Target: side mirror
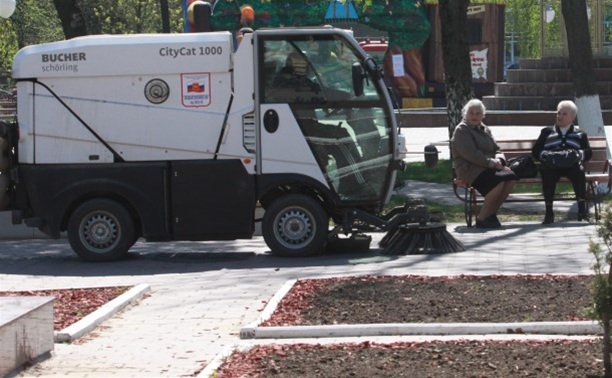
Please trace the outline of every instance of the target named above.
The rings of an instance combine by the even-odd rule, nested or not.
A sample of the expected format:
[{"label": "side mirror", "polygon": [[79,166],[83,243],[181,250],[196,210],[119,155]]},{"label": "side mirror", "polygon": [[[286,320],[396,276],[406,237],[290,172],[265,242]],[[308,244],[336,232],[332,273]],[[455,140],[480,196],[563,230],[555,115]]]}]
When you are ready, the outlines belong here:
[{"label": "side mirror", "polygon": [[362,67],[360,63],[353,63],[352,68],[352,81],[354,93],[357,98],[363,95],[364,87],[364,75]]}]

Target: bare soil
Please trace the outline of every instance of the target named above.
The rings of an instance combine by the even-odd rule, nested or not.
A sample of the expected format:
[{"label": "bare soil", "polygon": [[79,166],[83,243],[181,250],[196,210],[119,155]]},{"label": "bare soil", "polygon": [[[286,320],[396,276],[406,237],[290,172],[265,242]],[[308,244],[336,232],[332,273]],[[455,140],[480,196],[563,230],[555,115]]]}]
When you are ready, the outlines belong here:
[{"label": "bare soil", "polygon": [[582,309],[591,305],[590,286],[593,280],[593,276],[557,276],[549,275],[527,276],[461,276],[447,277],[407,276],[370,276],[304,280],[299,280],[287,294],[271,317],[262,326],[298,325],[401,323],[480,322],[516,322],[586,320],[581,314]]},{"label": "bare soil", "polygon": [[[468,276],[446,277],[397,276],[370,276],[298,281],[281,302],[275,312],[263,326],[391,323],[414,322],[420,323],[445,322],[516,322],[586,320],[581,311],[591,304],[590,286],[593,280],[592,276],[546,276]],[[235,352],[218,370],[218,378],[245,377],[305,377],[349,377],[353,378],[390,377],[603,377],[602,348],[600,340],[565,340],[561,338],[553,341],[440,341],[413,343],[376,344],[367,342],[355,344],[313,345],[302,344],[258,346],[244,352]]]}]

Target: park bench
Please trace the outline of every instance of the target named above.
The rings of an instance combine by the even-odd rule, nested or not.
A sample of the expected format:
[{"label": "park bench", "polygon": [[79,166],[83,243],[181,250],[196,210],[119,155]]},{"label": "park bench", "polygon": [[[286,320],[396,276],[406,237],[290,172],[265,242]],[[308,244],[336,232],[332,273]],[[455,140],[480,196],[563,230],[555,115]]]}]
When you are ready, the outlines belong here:
[{"label": "park bench", "polygon": [[[586,204],[589,211],[593,208],[595,221],[599,221],[601,210],[601,200],[612,191],[611,165],[607,155],[607,141],[605,137],[590,137],[589,139],[593,154],[591,160],[585,163],[587,192],[586,199]],[[478,211],[478,205],[483,202],[483,197],[465,181],[456,178],[453,168],[453,189],[456,197],[464,203],[464,211],[466,223],[470,228]],[[521,186],[538,184],[538,191],[525,193],[513,191],[505,202],[544,202],[541,187],[542,181],[540,176],[532,178],[522,178],[515,184],[515,189]],[[535,143],[534,139],[522,140],[513,140],[497,141],[507,160],[517,157],[531,154],[532,147]],[[565,191],[560,189],[561,185],[557,185],[557,192],[555,196],[555,201],[569,200],[576,201],[575,195],[571,187]],[[558,183],[569,183],[569,179],[562,177]]]}]

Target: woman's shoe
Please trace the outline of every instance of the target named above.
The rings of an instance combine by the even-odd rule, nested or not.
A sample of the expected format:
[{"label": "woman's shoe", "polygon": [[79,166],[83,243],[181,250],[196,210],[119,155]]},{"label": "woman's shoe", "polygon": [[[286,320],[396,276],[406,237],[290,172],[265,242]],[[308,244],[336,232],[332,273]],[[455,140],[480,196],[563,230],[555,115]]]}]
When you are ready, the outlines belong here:
[{"label": "woman's shoe", "polygon": [[487,219],[494,228],[500,228],[502,227],[501,223],[498,218],[496,214],[495,213],[488,218]]},{"label": "woman's shoe", "polygon": [[498,228],[498,227],[491,219],[491,217],[490,217],[483,220],[476,218],[475,226],[476,228],[485,229],[489,229]]},{"label": "woman's shoe", "polygon": [[554,213],[546,213],[544,219],[542,223],[544,225],[546,225],[554,223]]},{"label": "woman's shoe", "polygon": [[579,211],[577,216],[577,220],[579,221],[583,221],[584,220],[588,222],[590,221],[590,217],[588,212],[586,211]]}]

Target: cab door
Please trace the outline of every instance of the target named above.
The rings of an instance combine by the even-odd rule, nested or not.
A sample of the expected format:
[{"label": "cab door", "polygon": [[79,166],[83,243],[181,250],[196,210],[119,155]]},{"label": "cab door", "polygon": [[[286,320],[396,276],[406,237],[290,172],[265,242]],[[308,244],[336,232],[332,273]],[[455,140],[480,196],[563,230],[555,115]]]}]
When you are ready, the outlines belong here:
[{"label": "cab door", "polygon": [[256,92],[256,107],[259,111],[261,150],[261,161],[258,165],[262,174],[277,173],[302,174],[323,183],[343,201],[358,202],[381,202],[385,196],[391,181],[391,163],[393,155],[391,115],[379,84],[372,80],[364,80],[365,86],[363,93],[355,93],[353,86],[353,65],[360,65],[364,56],[347,44],[346,36],[334,30],[319,29],[313,30],[295,29],[282,33],[259,34],[256,39],[259,88]]}]

